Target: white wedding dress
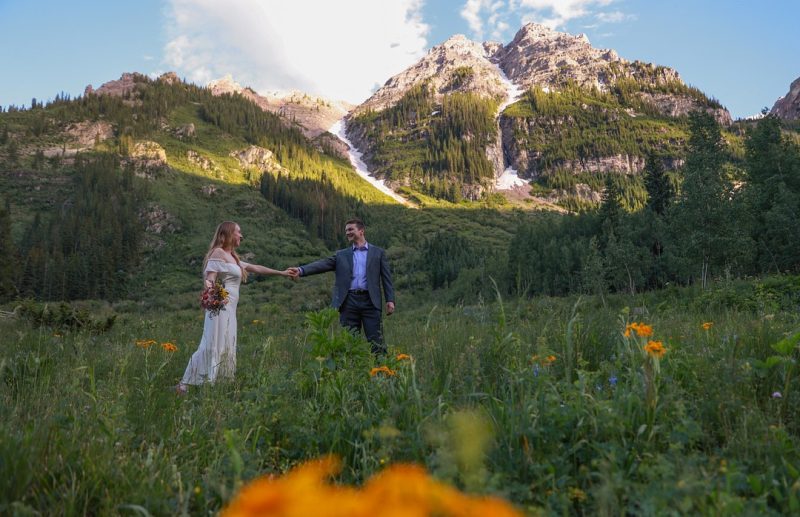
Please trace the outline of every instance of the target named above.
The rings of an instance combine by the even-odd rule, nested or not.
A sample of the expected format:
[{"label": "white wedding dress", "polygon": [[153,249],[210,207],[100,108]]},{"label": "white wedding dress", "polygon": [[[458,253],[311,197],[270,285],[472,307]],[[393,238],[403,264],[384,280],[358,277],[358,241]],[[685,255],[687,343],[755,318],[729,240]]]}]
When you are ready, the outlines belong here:
[{"label": "white wedding dress", "polygon": [[[229,294],[229,300],[224,309],[214,316],[206,310],[204,320],[203,335],[197,351],[192,355],[180,384],[197,385],[214,382],[219,378],[233,378],[236,366],[237,328],[237,320],[236,313],[242,276],[242,270],[239,265],[215,259],[209,259],[203,276],[208,272],[217,272],[217,279],[223,283]],[[241,267],[246,267],[245,263],[241,261]]]}]

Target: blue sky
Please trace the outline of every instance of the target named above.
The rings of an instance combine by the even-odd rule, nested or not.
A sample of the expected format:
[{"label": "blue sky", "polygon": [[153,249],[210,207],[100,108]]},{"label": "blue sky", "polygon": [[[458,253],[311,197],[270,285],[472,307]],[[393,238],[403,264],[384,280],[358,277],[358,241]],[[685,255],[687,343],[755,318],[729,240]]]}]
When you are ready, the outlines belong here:
[{"label": "blue sky", "polygon": [[638,59],[675,68],[688,83],[719,99],[737,117],[753,115],[788,91],[790,83],[800,75],[800,38],[795,37],[800,13],[800,0],[729,1],[719,0],[373,0],[142,0],[135,2],[108,2],[37,0],[0,0],[0,105],[29,105],[32,97],[46,101],[62,91],[74,96],[81,95],[87,83],[97,87],[129,70],[155,75],[171,70],[199,85],[228,74],[239,82],[261,91],[297,89],[357,103],[363,101],[376,87],[420,58],[430,48],[458,32],[478,41],[495,40],[506,44],[526,21],[542,22],[564,32],[587,34],[594,47],[615,49],[626,60]]}]

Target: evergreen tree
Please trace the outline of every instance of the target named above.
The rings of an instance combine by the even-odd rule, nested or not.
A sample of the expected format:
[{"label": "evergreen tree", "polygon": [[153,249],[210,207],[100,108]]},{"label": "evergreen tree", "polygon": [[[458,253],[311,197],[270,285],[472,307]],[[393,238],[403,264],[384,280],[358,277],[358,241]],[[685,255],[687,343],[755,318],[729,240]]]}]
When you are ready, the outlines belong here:
[{"label": "evergreen tree", "polygon": [[725,169],[725,155],[719,125],[709,113],[696,111],[690,114],[690,136],[684,172],[684,180],[672,230],[677,254],[683,264],[683,273],[691,277],[697,274],[704,289],[715,268],[719,273],[724,268],[732,268],[747,260],[747,256],[752,250],[752,246],[743,238],[732,202],[734,191]]},{"label": "evergreen tree", "polygon": [[753,222],[753,238],[758,244],[758,263],[762,271],[796,271],[800,266],[800,249],[797,244],[800,240],[800,226],[797,222],[800,218],[800,147],[782,135],[780,121],[774,115],[768,115],[759,121],[756,127],[749,132],[745,141],[747,180],[745,191]]},{"label": "evergreen tree", "polygon": [[16,280],[15,275],[17,262],[17,255],[12,238],[11,232],[10,209],[10,205],[7,200],[0,207],[0,298],[7,300],[10,298],[15,298],[18,293],[16,286]]},{"label": "evergreen tree", "polygon": [[663,163],[659,157],[652,152],[647,154],[644,173],[645,186],[648,194],[646,207],[659,216],[663,215],[673,200],[674,192],[668,177],[667,177]]}]

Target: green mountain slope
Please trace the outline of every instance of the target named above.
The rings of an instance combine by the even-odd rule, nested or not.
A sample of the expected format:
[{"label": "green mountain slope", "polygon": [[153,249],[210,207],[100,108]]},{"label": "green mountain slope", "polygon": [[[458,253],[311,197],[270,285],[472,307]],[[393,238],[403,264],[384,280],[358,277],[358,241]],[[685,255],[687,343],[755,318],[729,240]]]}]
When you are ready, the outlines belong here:
[{"label": "green mountain slope", "polygon": [[[500,250],[509,242],[513,218],[509,213],[471,209],[410,210],[400,206],[360,178],[344,160],[323,153],[283,120],[237,95],[212,96],[207,90],[178,82],[153,81],[140,76],[134,91],[123,96],[93,95],[73,100],[59,98],[46,106],[0,113],[0,197],[9,203],[12,237],[28,280],[18,280],[21,295],[48,299],[93,297],[136,300],[143,304],[193,304],[200,265],[215,226],[222,220],[236,220],[246,235],[241,251],[246,260],[281,268],[322,256],[342,245],[344,220],[357,214],[367,221],[369,240],[389,248],[399,285],[414,289],[427,288],[434,264],[422,262],[429,242],[440,231],[462,233],[480,258],[485,242]],[[323,277],[298,284],[265,282],[264,300],[290,295],[325,305],[329,281]],[[86,275],[101,275],[103,288],[90,291],[69,287],[86,283]],[[122,240],[119,221],[130,222],[131,237]],[[96,270],[67,264],[94,264],[86,257],[98,255]],[[106,190],[91,187],[99,177],[108,183]],[[92,239],[80,239],[81,228],[91,229]]]}]

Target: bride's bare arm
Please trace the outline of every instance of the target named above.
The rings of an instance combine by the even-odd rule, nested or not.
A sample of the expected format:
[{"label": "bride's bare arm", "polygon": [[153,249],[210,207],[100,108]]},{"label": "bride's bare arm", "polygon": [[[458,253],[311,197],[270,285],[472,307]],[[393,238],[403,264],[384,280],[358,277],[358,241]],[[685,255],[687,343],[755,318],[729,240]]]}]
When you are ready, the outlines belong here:
[{"label": "bride's bare arm", "polygon": [[263,266],[255,264],[247,264],[245,268],[248,272],[257,274],[266,275],[274,275],[287,276],[289,275],[288,270],[281,271],[273,269]]},{"label": "bride's bare arm", "polygon": [[206,273],[204,281],[204,287],[208,288],[213,286],[215,282],[217,276],[217,272],[210,271]]}]

